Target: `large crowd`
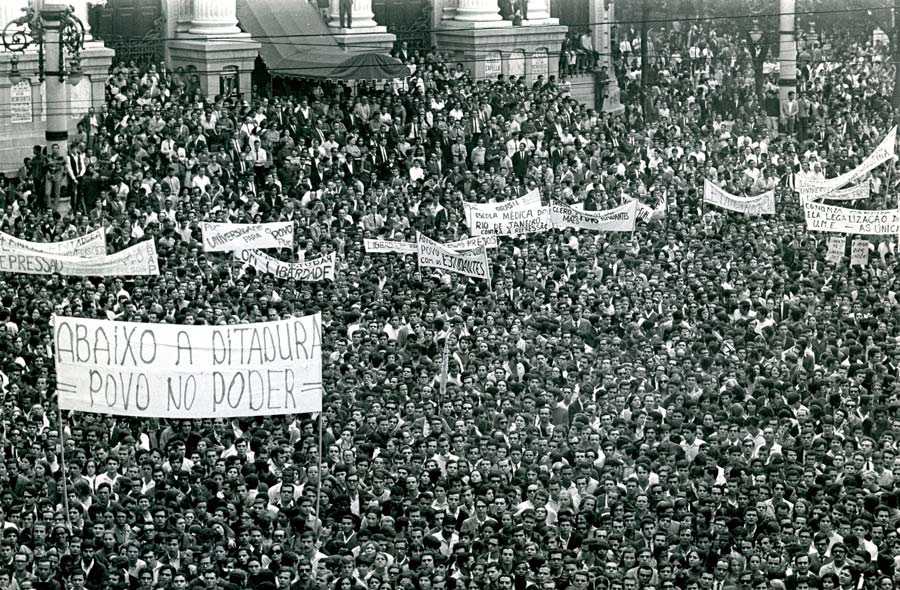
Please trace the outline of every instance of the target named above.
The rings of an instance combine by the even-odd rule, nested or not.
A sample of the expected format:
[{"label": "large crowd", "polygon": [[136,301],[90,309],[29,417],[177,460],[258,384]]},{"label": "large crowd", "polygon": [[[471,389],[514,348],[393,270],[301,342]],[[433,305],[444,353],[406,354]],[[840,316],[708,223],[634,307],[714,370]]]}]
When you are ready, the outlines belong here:
[{"label": "large crowd", "polygon": [[[900,332],[895,239],[872,239],[868,267],[826,262],[826,234],[808,232],[794,186],[798,175],[825,178],[853,168],[883,137],[894,121],[889,99],[893,74],[885,49],[843,33],[802,41],[797,110],[770,112],[774,77],[756,94],[747,47],[738,36],[699,24],[656,37],[645,100],[640,100],[640,51],[622,30],[612,72],[622,90],[623,114],[599,113],[567,95],[565,75],[529,84],[514,78],[476,81],[440,52],[399,50],[414,70],[409,78],[386,86],[307,80],[289,95],[203,96],[191,73],[119,63],[108,78],[106,107],[86,114],[65,155],[41,145],[2,193],[0,230],[33,241],[60,241],[105,226],[111,253],[143,240],[156,240],[161,276],[100,279],[0,274],[2,399],[0,589],[441,590],[890,590],[900,586]],[[145,420],[69,412],[58,422],[50,324],[52,315],[210,326],[263,320],[322,312],[324,401],[322,414],[245,419]],[[499,239],[489,282],[417,267],[415,255],[366,253],[363,238],[412,242],[418,231],[442,243],[469,237],[462,201],[500,202],[536,189],[549,199],[603,211],[635,198],[652,210],[632,234],[560,230]],[[311,283],[259,273],[224,254],[204,252],[199,221],[296,221],[296,249],[272,254],[289,261],[337,252],[336,280]],[[776,190],[777,214],[750,217],[702,205],[704,177],[740,196]],[[892,162],[871,172],[872,196],[851,206],[872,210],[896,206],[896,178]],[[440,376],[444,346],[450,351],[446,384]]]}]

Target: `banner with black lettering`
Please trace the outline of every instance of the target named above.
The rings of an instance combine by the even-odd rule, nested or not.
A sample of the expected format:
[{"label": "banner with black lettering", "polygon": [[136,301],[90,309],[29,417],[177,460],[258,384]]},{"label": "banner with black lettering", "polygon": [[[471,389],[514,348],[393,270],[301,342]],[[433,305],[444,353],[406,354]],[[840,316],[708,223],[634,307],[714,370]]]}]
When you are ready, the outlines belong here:
[{"label": "banner with black lettering", "polygon": [[82,236],[65,241],[45,243],[28,241],[0,232],[0,253],[6,253],[11,250],[32,252],[51,255],[90,258],[102,257],[107,255],[106,242],[106,233],[105,228],[100,228]]},{"label": "banner with black lettering", "polygon": [[508,201],[487,204],[463,202],[467,225],[472,236],[493,235],[518,235],[546,231],[550,228],[549,209],[541,205],[540,193],[534,189],[522,197]]},{"label": "banner with black lettering", "polygon": [[804,202],[804,209],[807,227],[811,231],[865,235],[897,235],[900,231],[900,210],[896,209],[876,211],[857,210],[839,207],[816,202]]},{"label": "banner with black lettering", "polygon": [[14,250],[0,253],[0,273],[15,273],[44,275],[55,274],[84,277],[147,276],[159,275],[158,258],[154,240],[146,240],[114,254],[91,258],[53,255],[21,250]]},{"label": "banner with black lettering", "polygon": [[827,201],[852,201],[865,199],[870,197],[871,191],[871,187],[869,182],[864,182],[859,184],[845,188],[832,191],[817,198]]},{"label": "banner with black lettering", "polygon": [[638,211],[638,203],[634,199],[616,208],[600,211],[578,211],[562,203],[556,202],[551,202],[551,221],[556,228],[571,228],[597,231],[620,232],[632,232],[635,228]]},{"label": "banner with black lettering", "polygon": [[277,278],[314,282],[326,280],[335,280],[336,252],[299,262],[284,262],[257,250],[242,250],[234,253],[237,259],[248,264],[260,272],[273,274]]},{"label": "banner with black lettering", "polygon": [[730,194],[707,179],[704,179],[704,202],[728,210],[750,215],[775,215],[775,191],[771,190],[757,195],[748,197]]},{"label": "banner with black lettering", "polygon": [[208,222],[200,222],[203,241],[204,251],[209,252],[226,252],[246,249],[287,248],[294,249],[294,222],[280,222],[257,224],[216,223]]},{"label": "banner with black lettering", "polygon": [[496,235],[482,235],[446,243],[442,244],[448,248],[460,252],[466,252],[480,249],[482,246],[488,249],[494,249],[499,247],[498,238]]},{"label": "banner with black lettering", "polygon": [[415,254],[417,251],[417,245],[413,242],[407,242],[372,239],[364,239],[364,248],[367,253],[384,253]]},{"label": "banner with black lettering", "polygon": [[295,414],[321,411],[322,396],[321,315],[316,314],[272,322],[237,325],[196,326],[123,322],[55,316],[53,322],[58,401],[60,408],[73,411],[151,418],[187,419]]},{"label": "banner with black lettering", "polygon": [[490,280],[490,262],[486,249],[483,245],[477,254],[462,254],[450,249],[431,239],[419,233],[416,238],[418,247],[417,256],[419,267],[437,268],[442,270],[475,278]]}]

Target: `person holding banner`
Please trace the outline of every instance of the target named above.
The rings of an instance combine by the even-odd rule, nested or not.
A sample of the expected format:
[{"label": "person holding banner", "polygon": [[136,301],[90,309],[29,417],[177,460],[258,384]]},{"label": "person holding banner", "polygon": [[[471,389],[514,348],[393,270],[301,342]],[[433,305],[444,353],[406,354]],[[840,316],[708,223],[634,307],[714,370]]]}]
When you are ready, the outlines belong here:
[{"label": "person holding banner", "polygon": [[[809,51],[810,138],[801,146],[754,123],[766,109],[755,96],[751,64],[729,22],[702,17],[657,39],[655,116],[641,118],[638,79],[617,59],[625,115],[595,112],[576,101],[552,75],[536,87],[511,74],[481,83],[436,50],[406,53],[414,75],[386,86],[359,82],[351,94],[333,80],[295,80],[290,96],[265,96],[256,88],[224,97],[205,97],[193,73],[118,63],[107,81],[109,99],[89,155],[103,199],[85,213],[35,209],[30,182],[12,183],[0,218],[0,510],[0,586],[71,588],[378,590],[644,590],[800,588],[889,586],[895,578],[900,406],[896,240],[900,230],[894,186],[890,50],[866,45],[872,31],[863,15],[829,3],[842,24],[841,35],[823,29],[829,55]],[[209,158],[204,136],[227,138],[231,161]],[[256,143],[267,152],[265,179],[252,176]],[[195,112],[200,102],[221,129],[207,135]]]}]

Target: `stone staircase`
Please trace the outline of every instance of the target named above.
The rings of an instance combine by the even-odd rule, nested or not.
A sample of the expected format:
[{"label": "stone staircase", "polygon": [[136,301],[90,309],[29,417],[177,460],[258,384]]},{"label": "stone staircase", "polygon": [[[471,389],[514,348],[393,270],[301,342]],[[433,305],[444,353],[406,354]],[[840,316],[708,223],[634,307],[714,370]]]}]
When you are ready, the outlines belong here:
[{"label": "stone staircase", "polygon": [[576,74],[568,78],[571,90],[571,96],[581,103],[590,108],[595,108],[595,82],[593,74]]}]

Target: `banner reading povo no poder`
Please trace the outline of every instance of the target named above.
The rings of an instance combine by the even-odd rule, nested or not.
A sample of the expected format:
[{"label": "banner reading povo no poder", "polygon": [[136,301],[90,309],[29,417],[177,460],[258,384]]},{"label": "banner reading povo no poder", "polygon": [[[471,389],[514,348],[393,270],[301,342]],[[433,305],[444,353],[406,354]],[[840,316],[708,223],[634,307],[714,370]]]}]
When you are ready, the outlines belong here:
[{"label": "banner reading povo no poder", "polygon": [[450,272],[480,279],[490,280],[490,261],[483,245],[477,254],[462,254],[448,248],[420,233],[417,236],[417,259],[420,267],[436,268]]},{"label": "banner reading povo no poder", "polygon": [[322,396],[321,316],[316,314],[279,321],[241,325],[197,326],[122,322],[56,316],[53,323],[59,407],[66,410],[147,418],[158,417],[187,419],[289,414],[321,411]]},{"label": "banner reading povo no poder", "polygon": [[775,190],[768,191],[755,196],[746,197],[730,194],[706,178],[704,184],[704,202],[731,211],[752,215],[775,215]]},{"label": "banner reading povo no poder", "polygon": [[896,209],[873,211],[858,210],[839,207],[816,202],[805,202],[804,207],[805,216],[808,230],[832,233],[843,233],[863,235],[897,235],[900,231],[900,210]]},{"label": "banner reading povo no poder", "polygon": [[634,199],[616,208],[600,211],[578,211],[567,205],[557,202],[551,202],[551,222],[555,228],[571,228],[597,231],[620,232],[634,232],[638,211],[638,203]]},{"label": "banner reading povo no poder", "polygon": [[800,193],[801,202],[820,197],[863,178],[868,172],[885,162],[895,157],[896,132],[897,128],[893,127],[878,146],[867,156],[859,166],[837,177],[829,179],[802,178],[797,180],[795,189]]},{"label": "banner reading povo no poder", "polygon": [[498,203],[463,203],[468,227],[472,236],[493,235],[516,235],[540,232],[550,230],[549,208],[541,206],[540,194],[537,190],[533,190],[522,197]]},{"label": "banner reading povo no poder", "polygon": [[89,233],[66,241],[46,243],[28,241],[0,232],[0,252],[6,253],[12,250],[17,251],[23,251],[60,256],[91,258],[106,256],[106,233],[105,228],[100,228]]},{"label": "banner reading povo no poder", "polygon": [[276,248],[294,248],[294,222],[280,222],[257,224],[244,224],[201,222],[200,226],[203,240],[204,252],[225,252],[249,249]]},{"label": "banner reading povo no poder", "polygon": [[292,263],[284,262],[257,250],[242,250],[234,253],[235,258],[248,264],[260,272],[271,273],[277,278],[313,282],[335,279],[336,253],[332,253],[300,262]]},{"label": "banner reading povo no poder", "polygon": [[0,272],[44,275],[51,274],[85,277],[144,276],[159,275],[159,270],[156,246],[154,240],[146,240],[114,254],[91,258],[64,256],[19,250],[0,252]]}]

